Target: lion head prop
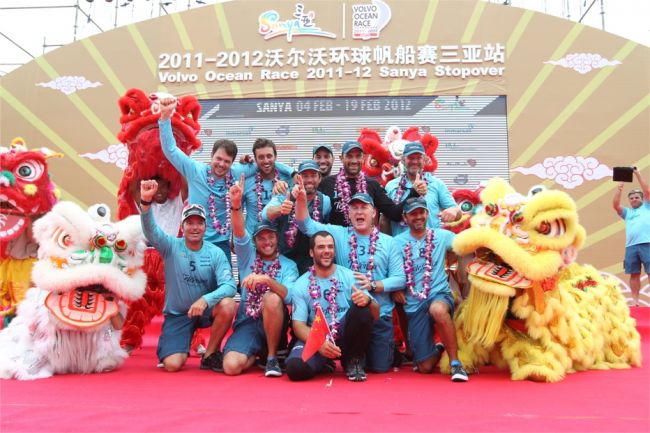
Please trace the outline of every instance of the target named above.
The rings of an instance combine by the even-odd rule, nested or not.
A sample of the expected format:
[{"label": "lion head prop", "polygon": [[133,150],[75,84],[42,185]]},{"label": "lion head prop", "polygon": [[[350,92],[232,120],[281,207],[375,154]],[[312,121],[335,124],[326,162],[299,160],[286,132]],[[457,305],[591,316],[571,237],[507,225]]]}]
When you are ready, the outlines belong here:
[{"label": "lion head prop", "polygon": [[438,138],[428,133],[421,135],[417,127],[411,127],[403,132],[395,125],[387,129],[384,140],[381,139],[378,132],[367,128],[363,128],[357,141],[362,145],[365,154],[365,158],[362,169],[366,175],[376,180],[382,185],[401,175],[403,171],[400,163],[402,158],[405,145],[410,142],[421,142],[428,158],[424,171],[434,172],[437,167],[437,161],[435,155],[438,145]]},{"label": "lion head prop", "polygon": [[[138,213],[133,195],[142,180],[156,177],[170,181],[169,197],[174,198],[179,194],[182,183],[181,176],[165,157],[160,146],[158,123],[160,112],[159,99],[172,95],[160,93],[154,93],[148,96],[140,89],[130,89],[119,99],[121,130],[118,134],[118,139],[127,146],[129,151],[128,166],[124,172],[118,191],[118,217],[121,219]],[[180,100],[171,120],[173,133],[178,147],[188,155],[202,146],[197,136],[200,129],[198,122],[200,111],[200,104],[194,96],[184,96]]]},{"label": "lion head prop", "polygon": [[72,202],[61,202],[34,224],[34,235],[39,244],[38,259],[31,274],[36,287],[29,290],[25,299],[18,307],[17,317],[0,334],[0,378],[35,379],[63,373],[91,373],[114,369],[122,363],[127,354],[119,346],[119,319],[125,312],[124,302],[138,299],[144,292],[146,276],[141,269],[145,245],[139,218],[134,216],[115,223],[110,222],[110,213],[105,205],[94,206],[86,212]]},{"label": "lion head prop", "polygon": [[471,288],[470,294],[455,315],[460,360],[469,371],[489,363],[509,369],[513,380],[559,381],[569,372],[591,369],[626,368],[640,363],[640,338],[625,301],[616,283],[603,278],[593,267],[580,265],[574,262],[585,240],[585,230],[579,223],[575,203],[566,193],[536,187],[527,196],[518,193],[502,179],[492,179],[481,193],[482,208],[471,220],[471,227],[456,236],[452,247],[460,255],[475,255],[467,267]]}]

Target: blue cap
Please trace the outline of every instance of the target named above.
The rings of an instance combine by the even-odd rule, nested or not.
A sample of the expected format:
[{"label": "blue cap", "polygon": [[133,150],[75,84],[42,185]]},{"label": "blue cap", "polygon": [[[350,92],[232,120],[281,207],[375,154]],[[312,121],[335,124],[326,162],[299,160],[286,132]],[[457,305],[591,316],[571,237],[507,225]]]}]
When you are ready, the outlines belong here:
[{"label": "blue cap", "polygon": [[410,142],[405,145],[403,153],[404,156],[408,156],[412,154],[418,153],[425,154],[425,151],[423,145],[419,142]]},{"label": "blue cap", "polygon": [[253,234],[253,238],[254,238],[263,231],[268,230],[272,231],[276,233],[278,232],[277,228],[275,226],[268,224],[260,223],[256,228]]},{"label": "blue cap", "polygon": [[363,148],[362,146],[359,142],[355,141],[348,141],[343,144],[342,149],[342,154],[346,154],[349,152],[354,149],[358,149],[362,151],[363,153]]},{"label": "blue cap", "polygon": [[188,204],[183,208],[182,213],[182,223],[187,219],[192,216],[198,216],[205,220],[206,220],[206,214],[205,210],[203,206],[199,204]]},{"label": "blue cap", "polygon": [[365,203],[369,204],[374,207],[374,202],[372,198],[369,194],[365,193],[356,193],[351,197],[350,202],[351,203],[354,201],[361,201]]},{"label": "blue cap", "polygon": [[403,208],[403,213],[406,214],[411,212],[419,208],[428,209],[426,201],[423,197],[417,197],[415,198],[411,198],[407,199]]},{"label": "blue cap", "polygon": [[331,146],[329,145],[324,144],[320,144],[313,147],[313,151],[312,154],[315,155],[320,149],[324,149],[328,151],[329,153],[333,154],[333,150]]},{"label": "blue cap", "polygon": [[303,173],[304,171],[313,170],[319,172],[319,167],[317,163],[315,161],[311,160],[306,160],[301,163],[300,164],[298,168],[298,173]]}]

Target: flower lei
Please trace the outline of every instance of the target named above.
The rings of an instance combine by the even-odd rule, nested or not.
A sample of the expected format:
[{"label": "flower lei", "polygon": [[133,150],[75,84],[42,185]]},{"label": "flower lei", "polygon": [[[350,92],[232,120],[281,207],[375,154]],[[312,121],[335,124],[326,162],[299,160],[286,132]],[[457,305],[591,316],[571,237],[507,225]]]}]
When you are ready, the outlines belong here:
[{"label": "flower lei", "polygon": [[[407,188],[406,187],[407,179],[408,175],[405,173],[401,178],[397,188],[396,195],[394,199],[394,204],[399,204],[403,195]],[[423,173],[421,178],[428,186],[428,182],[427,180],[424,176],[424,174]]]},{"label": "flower lei", "polygon": [[[339,324],[338,315],[338,305],[336,301],[336,298],[339,291],[338,282],[333,276],[328,279],[332,285],[326,296],[326,299],[328,303],[327,312],[329,314],[331,322],[330,325],[330,332],[333,339],[337,336]],[[319,305],[319,301],[321,297],[321,293],[320,288],[316,280],[315,267],[311,266],[309,269],[310,276],[309,277],[309,293],[314,302],[314,310]]]},{"label": "flower lei", "polygon": [[430,284],[432,271],[432,254],[434,247],[434,231],[430,229],[427,229],[425,240],[425,246],[424,255],[425,259],[424,270],[424,275],[422,285],[424,290],[420,291],[415,291],[415,283],[413,261],[412,256],[412,245],[409,241],[405,247],[403,252],[404,256],[404,265],[406,277],[406,287],[410,295],[421,301],[427,299],[431,290]]},{"label": "flower lei", "polygon": [[[374,266],[374,256],[376,251],[377,243],[379,236],[379,230],[374,226],[369,238],[370,244],[368,252],[370,257],[367,264],[366,275],[369,280],[373,280],[372,273]],[[358,263],[357,252],[357,236],[352,232],[349,242],[350,248],[349,259],[351,264],[350,268],[356,272],[360,272],[360,264]]]},{"label": "flower lei", "polygon": [[[261,310],[261,304],[262,298],[270,289],[268,285],[264,284],[257,284],[254,289],[250,290],[247,294],[245,311],[247,316],[256,319],[260,316]],[[269,276],[270,278],[275,279],[281,267],[279,259],[279,256],[275,259],[264,273],[264,262],[258,255],[256,258],[253,266],[251,266],[252,273],[262,274],[263,273]]]},{"label": "flower lei", "polygon": [[[343,168],[341,168],[336,178],[336,190],[339,198],[338,209],[342,212],[346,225],[351,225],[351,221],[349,219],[349,203],[351,196],[350,186],[348,182]],[[356,179],[356,193],[367,193],[367,183],[365,175],[362,171]]]},{"label": "flower lei", "polygon": [[[288,228],[285,234],[285,238],[287,247],[292,248],[295,244],[296,237],[298,232],[298,227],[297,222],[295,218],[295,205],[294,208],[290,214],[288,222]],[[317,191],[314,198],[312,202],[312,213],[311,218],[315,221],[320,221],[320,211],[319,213],[320,199],[319,194]]]},{"label": "flower lei", "polygon": [[[255,189],[257,200],[257,222],[262,221],[262,212],[264,205],[262,201],[262,194],[264,190],[262,183],[262,177],[260,171],[258,171],[255,176]],[[275,174],[272,180],[273,184],[277,182],[279,175],[278,171],[275,169]]]},{"label": "flower lei", "polygon": [[231,202],[228,197],[228,192],[233,183],[233,178],[230,172],[226,175],[225,180],[226,193],[224,196],[225,210],[226,220],[223,226],[221,224],[217,219],[216,194],[212,190],[212,189],[216,182],[216,180],[211,171],[211,167],[208,167],[208,173],[207,182],[211,190],[208,200],[208,210],[212,225],[216,232],[221,235],[225,235],[229,231],[231,224]]}]

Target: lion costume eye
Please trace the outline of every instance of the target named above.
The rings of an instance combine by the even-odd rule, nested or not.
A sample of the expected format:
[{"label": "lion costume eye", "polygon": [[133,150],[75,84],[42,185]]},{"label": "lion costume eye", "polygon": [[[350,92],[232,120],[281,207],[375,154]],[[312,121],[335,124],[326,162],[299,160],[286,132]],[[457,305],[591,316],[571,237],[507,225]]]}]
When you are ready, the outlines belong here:
[{"label": "lion costume eye", "polygon": [[531,197],[539,193],[547,190],[547,188],[543,185],[535,185],[530,188],[528,193],[528,197]]},{"label": "lion costume eye", "polygon": [[33,181],[39,178],[43,173],[44,169],[43,165],[39,162],[34,160],[26,160],[18,165],[14,171],[15,175],[19,178],[25,181]]},{"label": "lion costume eye", "polygon": [[98,235],[93,238],[93,243],[95,247],[100,248],[104,247],[107,243],[107,240],[106,236],[102,235]]},{"label": "lion costume eye", "polygon": [[465,200],[461,202],[459,206],[462,212],[467,213],[472,211],[474,207],[474,205],[471,201],[467,200]]},{"label": "lion costume eye", "polygon": [[524,212],[518,211],[512,211],[510,215],[510,219],[513,224],[519,224],[524,221],[523,213]]}]

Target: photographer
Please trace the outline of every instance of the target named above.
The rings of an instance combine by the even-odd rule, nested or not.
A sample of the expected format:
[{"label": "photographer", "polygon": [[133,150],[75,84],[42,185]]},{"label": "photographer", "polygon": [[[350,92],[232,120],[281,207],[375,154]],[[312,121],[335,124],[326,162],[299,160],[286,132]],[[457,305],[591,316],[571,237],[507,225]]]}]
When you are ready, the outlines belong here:
[{"label": "photographer", "polygon": [[620,207],[621,196],[624,186],[623,181],[619,184],[613,200],[613,207],[620,216],[625,220],[626,232],[626,247],[624,265],[625,273],[630,275],[630,286],[632,293],[634,307],[639,305],[641,263],[650,280],[650,203],[648,199],[650,192],[647,184],[640,175],[638,169],[634,166],[633,172],[642,189],[633,189],[628,194],[630,208]]}]

